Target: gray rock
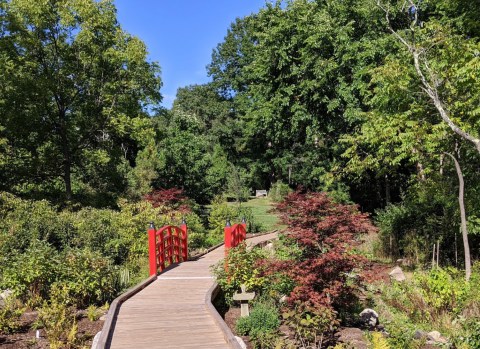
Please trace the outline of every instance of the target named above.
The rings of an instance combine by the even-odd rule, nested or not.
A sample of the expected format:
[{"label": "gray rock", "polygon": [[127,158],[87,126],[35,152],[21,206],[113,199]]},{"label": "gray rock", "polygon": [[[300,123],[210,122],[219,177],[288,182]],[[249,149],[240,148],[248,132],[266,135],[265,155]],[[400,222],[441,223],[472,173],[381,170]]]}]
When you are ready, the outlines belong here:
[{"label": "gray rock", "polygon": [[403,273],[402,269],[398,266],[394,268],[389,274],[391,278],[399,282],[402,282],[406,280],[405,274]]},{"label": "gray rock", "polygon": [[363,324],[368,327],[375,327],[379,322],[378,318],[378,314],[375,310],[367,308],[362,311],[359,315],[360,315],[360,319]]},{"label": "gray rock", "polygon": [[420,330],[416,330],[414,334],[414,339],[420,340],[421,339],[426,338],[427,334],[426,332]]},{"label": "gray rock", "polygon": [[245,343],[241,337],[235,336],[235,338],[242,349],[247,349],[247,347]]},{"label": "gray rock", "polygon": [[96,349],[101,335],[101,331],[99,332],[94,336],[92,344],[91,349]]},{"label": "gray rock", "polygon": [[436,331],[432,331],[428,333],[427,334],[427,340],[432,341],[436,343],[448,343],[448,340],[439,333],[441,332]]},{"label": "gray rock", "polygon": [[368,345],[364,338],[362,329],[356,328],[342,328],[336,335],[338,338],[338,342],[350,345],[354,348],[359,349],[367,349]]},{"label": "gray rock", "polygon": [[11,296],[13,295],[13,291],[8,289],[7,289],[0,292],[0,307],[3,307],[5,304],[5,300]]}]

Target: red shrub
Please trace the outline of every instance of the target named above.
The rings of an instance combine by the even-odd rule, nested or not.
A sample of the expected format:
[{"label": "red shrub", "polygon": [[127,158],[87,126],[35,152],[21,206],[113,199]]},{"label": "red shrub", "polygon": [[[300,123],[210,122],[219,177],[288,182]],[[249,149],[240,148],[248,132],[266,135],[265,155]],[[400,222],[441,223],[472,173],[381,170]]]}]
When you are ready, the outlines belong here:
[{"label": "red shrub", "polygon": [[302,248],[302,257],[297,261],[283,261],[274,263],[271,270],[285,273],[295,281],[297,285],[290,294],[289,301],[291,305],[300,302],[312,304],[320,308],[325,307],[336,310],[348,307],[356,298],[355,294],[360,282],[360,278],[356,273],[364,260],[361,256],[356,255],[351,252],[353,246],[357,245],[359,235],[376,231],[369,219],[367,214],[360,213],[355,205],[345,205],[336,203],[325,193],[302,193],[296,192],[287,196],[285,200],[276,206],[283,220],[289,227],[289,236]]},{"label": "red shrub", "polygon": [[155,207],[165,207],[166,211],[169,211],[173,209],[181,212],[185,214],[191,212],[191,210],[188,204],[188,198],[184,194],[182,189],[176,188],[172,188],[170,189],[158,189],[144,196],[144,199],[150,202]]}]

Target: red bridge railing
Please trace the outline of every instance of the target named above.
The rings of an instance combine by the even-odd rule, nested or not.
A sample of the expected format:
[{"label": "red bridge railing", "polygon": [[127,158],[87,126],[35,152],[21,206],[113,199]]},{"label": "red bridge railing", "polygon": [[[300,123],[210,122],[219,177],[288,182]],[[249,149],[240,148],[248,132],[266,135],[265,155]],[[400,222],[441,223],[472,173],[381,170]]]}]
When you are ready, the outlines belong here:
[{"label": "red bridge railing", "polygon": [[227,220],[227,223],[224,229],[224,237],[225,249],[233,248],[237,246],[246,239],[246,224],[245,220],[242,220],[242,223],[236,224],[232,226],[231,225],[229,220]]},{"label": "red bridge railing", "polygon": [[150,276],[155,275],[159,272],[163,271],[168,265],[188,260],[188,236],[186,223],[183,221],[179,227],[175,226],[165,226],[156,231],[153,221],[148,229],[149,243],[149,254]]}]

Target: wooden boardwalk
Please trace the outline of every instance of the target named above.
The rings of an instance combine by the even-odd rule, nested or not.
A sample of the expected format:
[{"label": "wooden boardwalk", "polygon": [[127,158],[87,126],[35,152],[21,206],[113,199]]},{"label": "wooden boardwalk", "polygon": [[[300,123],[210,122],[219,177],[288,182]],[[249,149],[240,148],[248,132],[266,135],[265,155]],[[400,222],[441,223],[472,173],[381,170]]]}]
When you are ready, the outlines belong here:
[{"label": "wooden boardwalk", "polygon": [[[131,298],[122,303],[115,321],[111,342],[106,345],[112,349],[141,349],[194,348],[217,349],[231,348],[225,338],[225,334],[215,320],[204,299],[216,281],[210,272],[210,266],[224,258],[224,247],[222,246],[201,257],[195,261],[184,262],[160,274],[156,280]],[[256,244],[275,238],[277,233],[273,233],[252,238],[247,240],[247,244]]]}]

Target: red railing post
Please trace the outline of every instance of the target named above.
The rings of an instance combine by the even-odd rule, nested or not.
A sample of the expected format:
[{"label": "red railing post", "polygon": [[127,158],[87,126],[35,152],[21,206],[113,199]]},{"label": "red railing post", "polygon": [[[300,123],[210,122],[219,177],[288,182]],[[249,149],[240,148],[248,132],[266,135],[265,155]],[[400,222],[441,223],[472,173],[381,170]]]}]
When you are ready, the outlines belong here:
[{"label": "red railing post", "polygon": [[168,247],[168,257],[169,265],[173,264],[173,256],[174,252],[173,247],[173,241],[172,230],[170,226],[167,229],[167,242],[169,246]]},{"label": "red railing post", "polygon": [[181,234],[180,229],[175,227],[174,230],[174,249],[175,259],[174,257],[175,263],[179,263],[180,261],[180,257],[181,241],[180,243]]},{"label": "red railing post", "polygon": [[247,225],[245,217],[243,217],[242,220],[241,226],[242,225],[244,229],[244,231],[242,231],[242,241],[246,240],[246,237]]},{"label": "red railing post", "polygon": [[187,261],[188,259],[188,230],[185,218],[182,218],[182,222],[180,226],[180,227],[182,231],[182,257],[183,261]]},{"label": "red railing post", "polygon": [[164,236],[163,229],[161,229],[159,234],[158,235],[157,250],[159,262],[160,271],[163,271],[165,268],[165,241]]},{"label": "red railing post", "polygon": [[156,236],[155,227],[153,222],[151,222],[148,230],[149,252],[149,268],[150,272],[149,274],[150,276],[158,274],[157,273],[157,264],[156,243]]},{"label": "red railing post", "polygon": [[226,251],[232,247],[232,229],[231,225],[230,220],[226,220],[226,225],[224,229],[224,239],[225,249]]}]

